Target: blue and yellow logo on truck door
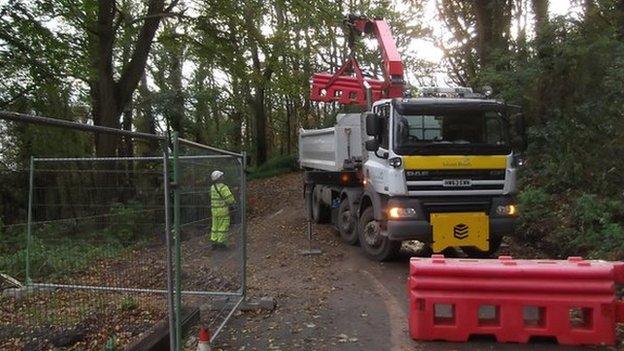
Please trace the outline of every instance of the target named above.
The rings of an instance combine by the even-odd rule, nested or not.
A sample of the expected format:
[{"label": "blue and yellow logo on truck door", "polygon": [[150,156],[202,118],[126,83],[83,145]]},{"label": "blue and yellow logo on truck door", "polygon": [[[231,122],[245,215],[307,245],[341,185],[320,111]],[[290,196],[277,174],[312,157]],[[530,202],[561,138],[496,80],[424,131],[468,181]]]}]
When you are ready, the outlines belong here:
[{"label": "blue and yellow logo on truck door", "polygon": [[439,170],[484,169],[505,169],[507,164],[507,156],[503,155],[446,155],[442,156],[405,156],[403,160],[405,170]]}]

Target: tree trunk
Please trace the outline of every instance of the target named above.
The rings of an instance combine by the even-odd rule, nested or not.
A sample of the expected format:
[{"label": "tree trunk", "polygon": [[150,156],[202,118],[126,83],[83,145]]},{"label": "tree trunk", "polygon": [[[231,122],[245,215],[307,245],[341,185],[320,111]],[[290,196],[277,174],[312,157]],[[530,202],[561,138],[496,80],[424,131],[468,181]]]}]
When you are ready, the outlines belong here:
[{"label": "tree trunk", "polygon": [[172,89],[173,97],[171,104],[171,126],[173,130],[178,131],[180,137],[185,137],[184,124],[185,115],[184,110],[184,93],[182,87],[182,60],[183,50],[181,49],[176,51],[172,58],[172,63],[170,75],[170,85]]},{"label": "tree trunk", "polygon": [[532,8],[535,18],[535,29],[536,35],[539,39],[544,33],[545,27],[548,23],[549,19],[548,11],[549,5],[549,0],[532,0]]},{"label": "tree trunk", "polygon": [[[122,147],[120,151],[120,155],[126,157],[133,157],[134,153],[133,138],[125,136],[127,137],[123,137],[123,143]],[[130,131],[132,130],[133,120],[133,110],[130,104],[123,113],[122,129]]]},{"label": "tree trunk", "polygon": [[268,155],[266,136],[266,129],[267,119],[265,107],[265,101],[266,85],[273,73],[272,69],[268,64],[268,60],[265,60],[265,67],[263,72],[260,61],[257,43],[252,40],[251,45],[252,58],[254,73],[254,87],[255,93],[252,99],[252,106],[254,113],[254,123],[256,139],[256,164],[259,165],[263,164],[267,161]]},{"label": "tree trunk", "polygon": [[[98,10],[96,46],[93,51],[95,51],[93,56],[92,65],[97,75],[97,80],[91,84],[91,95],[93,102],[94,125],[116,128],[119,128],[117,98],[115,90],[115,82],[113,76],[113,50],[115,34],[113,23],[115,16],[115,9],[114,0],[101,0],[99,4]],[[115,156],[119,140],[117,136],[106,134],[97,134],[95,138],[96,156],[100,157]]]},{"label": "tree trunk", "polygon": [[477,24],[477,31],[478,45],[477,50],[480,62],[482,68],[489,66],[493,39],[492,28],[492,13],[489,1],[485,0],[478,0],[474,2],[476,22]]},{"label": "tree trunk", "polygon": [[[95,74],[90,84],[90,93],[92,100],[94,124],[119,129],[119,117],[132,99],[133,94],[142,76],[155,33],[160,23],[161,14],[168,12],[172,8],[164,9],[164,0],[149,0],[147,14],[139,31],[130,60],[122,68],[118,81],[114,80],[113,59],[113,52],[117,27],[115,20],[117,12],[116,0],[100,0],[98,4],[98,16],[94,31],[90,33],[89,39],[91,46],[90,55],[92,69]],[[105,156],[115,156],[120,147],[120,140],[118,136],[100,134],[95,137],[96,155],[100,157]]]},{"label": "tree trunk", "polygon": [[[149,89],[146,77],[144,73],[139,85],[139,105],[140,117],[135,122],[137,131],[146,133],[155,134],[156,132],[156,123],[152,103],[152,93]],[[149,141],[137,140],[137,154],[140,156],[150,156],[157,155],[159,146],[157,141]]]},{"label": "tree trunk", "polygon": [[[109,82],[104,81],[100,81],[91,89],[94,123],[95,125],[115,128],[119,128],[117,109],[117,101],[114,97],[114,90]],[[119,142],[119,137],[111,134],[96,134],[95,138],[96,156],[101,157],[112,156],[116,156]]]},{"label": "tree trunk", "polygon": [[[544,65],[546,70],[551,70],[552,60],[549,59],[550,54],[550,41],[547,34],[547,31],[549,20],[548,14],[549,0],[532,0],[532,8],[535,18],[536,46],[537,56],[541,64]],[[534,120],[539,123],[542,124],[546,122],[547,109],[544,102],[547,101],[546,96],[549,90],[547,84],[543,76],[539,76],[535,84],[536,94],[533,114],[535,116]]]},{"label": "tree trunk", "polygon": [[624,0],[617,0],[615,6],[617,25],[617,35],[620,40],[624,40]]},{"label": "tree trunk", "polygon": [[256,93],[254,97],[253,107],[254,111],[254,117],[256,136],[256,161],[257,165],[263,165],[267,160],[266,126],[266,117],[264,100],[265,98],[265,89],[263,84],[256,84]]},{"label": "tree trunk", "polygon": [[509,0],[477,0],[473,3],[475,16],[477,27],[477,36],[478,42],[477,51],[482,69],[492,65],[494,59],[493,54],[495,50],[506,51],[508,47],[508,39],[511,20],[511,8]]}]

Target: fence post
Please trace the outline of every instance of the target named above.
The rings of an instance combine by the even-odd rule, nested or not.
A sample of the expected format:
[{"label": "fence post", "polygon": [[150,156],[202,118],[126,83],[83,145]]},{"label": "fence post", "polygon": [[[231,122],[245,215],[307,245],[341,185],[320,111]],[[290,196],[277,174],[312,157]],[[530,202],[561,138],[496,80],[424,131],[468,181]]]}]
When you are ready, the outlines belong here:
[{"label": "fence post", "polygon": [[241,253],[242,257],[241,262],[241,271],[242,275],[241,286],[241,294],[244,298],[246,291],[246,264],[247,258],[246,235],[246,229],[247,225],[246,220],[247,209],[246,180],[247,159],[245,150],[242,152],[241,169],[241,202],[240,206],[241,210]]},{"label": "fence post", "polygon": [[173,216],[175,251],[175,288],[176,292],[175,297],[175,323],[176,327],[175,336],[175,350],[177,351],[181,350],[181,335],[182,331],[181,306],[181,293],[182,289],[181,278],[181,241],[180,218],[180,212],[179,165],[179,147],[178,132],[174,131],[172,134],[173,152],[173,172],[174,194],[174,212]]},{"label": "fence post", "polygon": [[32,283],[30,272],[31,267],[30,266],[32,245],[32,210],[34,191],[34,156],[30,156],[29,183],[28,211],[27,218],[26,259],[25,285],[29,285]]},{"label": "fence post", "polygon": [[168,313],[170,350],[174,351],[176,346],[176,341],[175,337],[176,333],[174,314],[174,290],[172,256],[171,224],[170,211],[170,193],[169,162],[169,153],[167,141],[162,143],[163,151],[163,177],[164,199],[165,232],[166,248],[167,289],[167,299]]}]

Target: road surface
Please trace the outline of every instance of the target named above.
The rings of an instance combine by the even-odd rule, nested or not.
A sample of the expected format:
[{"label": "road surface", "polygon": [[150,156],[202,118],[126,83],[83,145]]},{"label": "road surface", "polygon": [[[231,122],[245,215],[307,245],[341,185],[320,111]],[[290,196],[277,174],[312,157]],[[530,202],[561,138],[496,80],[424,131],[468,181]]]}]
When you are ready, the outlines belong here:
[{"label": "road surface", "polygon": [[301,195],[301,177],[298,173],[254,182],[249,189],[252,213],[249,229],[248,295],[252,298],[271,296],[276,299],[277,307],[274,311],[237,312],[217,341],[217,349],[234,350],[467,350],[582,350],[578,348],[568,348],[545,342],[526,345],[497,343],[492,340],[475,340],[468,343],[427,343],[412,341],[407,330],[408,305],[406,287],[409,257],[415,253],[405,249],[400,260],[388,263],[379,263],[368,260],[357,247],[346,245],[340,241],[334,229],[327,225],[314,225],[315,245],[324,252],[318,256],[302,256],[299,251],[306,247],[306,226]]}]

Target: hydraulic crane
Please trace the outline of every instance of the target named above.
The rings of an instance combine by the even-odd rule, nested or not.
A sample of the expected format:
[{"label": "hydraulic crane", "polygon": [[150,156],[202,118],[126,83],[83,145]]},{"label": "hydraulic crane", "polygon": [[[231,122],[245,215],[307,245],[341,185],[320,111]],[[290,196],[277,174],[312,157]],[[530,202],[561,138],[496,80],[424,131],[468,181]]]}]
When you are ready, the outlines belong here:
[{"label": "hydraulic crane", "polygon": [[[336,73],[315,73],[312,78],[312,84],[310,92],[310,100],[322,102],[338,102],[345,105],[352,104],[365,106],[367,102],[366,95],[367,85],[371,88],[372,102],[385,98],[403,97],[404,91],[404,71],[403,64],[388,23],[382,19],[370,19],[361,16],[349,15],[345,20],[348,43],[351,51],[346,61]],[[354,52],[354,46],[355,38],[364,35],[374,35],[377,39],[383,63],[383,80],[364,78]]]}]

